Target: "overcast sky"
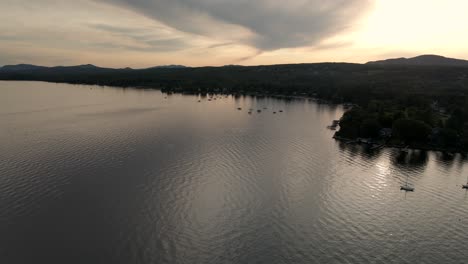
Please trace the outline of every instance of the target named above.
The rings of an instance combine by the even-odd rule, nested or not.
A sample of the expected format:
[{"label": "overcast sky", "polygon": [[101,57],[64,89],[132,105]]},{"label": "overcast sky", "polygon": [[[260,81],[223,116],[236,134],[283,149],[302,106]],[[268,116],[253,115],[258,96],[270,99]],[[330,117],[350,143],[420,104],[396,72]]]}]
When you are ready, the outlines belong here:
[{"label": "overcast sky", "polygon": [[249,65],[332,61],[361,62],[392,57],[406,57],[424,54],[438,54],[446,56],[468,59],[468,1],[462,0],[223,0],[0,0],[0,65],[23,63],[46,65],[70,65],[91,63],[99,66],[140,68],[157,65],[180,64],[191,66],[239,64]]}]

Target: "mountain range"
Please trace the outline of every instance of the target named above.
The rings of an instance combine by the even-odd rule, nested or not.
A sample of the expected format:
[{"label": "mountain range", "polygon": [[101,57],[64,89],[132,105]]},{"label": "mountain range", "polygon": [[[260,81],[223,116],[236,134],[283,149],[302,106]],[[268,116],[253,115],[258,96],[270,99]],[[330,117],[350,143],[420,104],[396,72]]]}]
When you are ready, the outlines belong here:
[{"label": "mountain range", "polygon": [[409,58],[396,58],[384,60],[368,62],[367,64],[374,65],[400,65],[421,66],[468,66],[468,60],[463,60],[459,59],[449,58],[437,55],[422,55],[417,57]]},{"label": "mountain range", "polygon": [[[366,65],[392,65],[415,66],[468,66],[468,60],[464,60],[452,58],[449,58],[437,55],[422,55],[411,58],[395,58],[383,60],[366,62]],[[12,73],[17,72],[39,72],[43,71],[48,72],[75,72],[79,73],[92,72],[103,72],[117,70],[129,71],[134,69],[130,68],[116,69],[99,67],[91,64],[72,66],[60,66],[50,67],[27,64],[18,64],[16,65],[6,65],[0,68],[0,72],[8,72]],[[190,68],[182,65],[163,65],[161,66],[157,66],[146,68],[147,69],[177,69]]]},{"label": "mountain range", "polygon": [[[49,72],[53,71],[64,72],[74,72],[72,71],[81,72],[100,72],[116,70],[134,70],[128,67],[121,69],[105,68],[96,66],[91,64],[80,65],[74,66],[56,66],[52,67],[40,66],[28,64],[18,64],[16,65],[6,65],[0,68],[0,72],[9,72],[13,73],[18,72],[39,72],[44,71]],[[163,66],[158,66],[147,68],[150,69],[172,69],[187,68],[186,66],[180,65],[161,65]]]}]

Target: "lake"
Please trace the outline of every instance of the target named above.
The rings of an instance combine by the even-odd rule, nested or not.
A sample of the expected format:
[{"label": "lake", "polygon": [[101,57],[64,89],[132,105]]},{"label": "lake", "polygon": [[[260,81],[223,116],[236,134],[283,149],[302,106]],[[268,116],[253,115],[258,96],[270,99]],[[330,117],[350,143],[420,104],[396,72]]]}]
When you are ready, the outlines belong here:
[{"label": "lake", "polygon": [[[466,263],[468,258],[468,193],[461,188],[468,176],[468,165],[462,156],[448,157],[438,152],[410,151],[409,155],[401,155],[398,149],[367,150],[363,147],[341,143],[332,139],[334,132],[326,128],[335,119],[339,119],[345,110],[340,106],[332,106],[305,99],[285,100],[271,98],[220,96],[215,100],[192,95],[164,94],[159,91],[35,82],[0,82],[0,263],[88,263],[391,263]],[[415,193],[403,193],[399,188],[407,179],[415,188]]]}]

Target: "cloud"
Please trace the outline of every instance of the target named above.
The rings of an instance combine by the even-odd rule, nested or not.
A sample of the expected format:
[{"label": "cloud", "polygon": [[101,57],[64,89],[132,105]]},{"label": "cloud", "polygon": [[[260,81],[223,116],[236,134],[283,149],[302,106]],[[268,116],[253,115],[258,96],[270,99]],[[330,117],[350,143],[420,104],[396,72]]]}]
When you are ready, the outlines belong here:
[{"label": "cloud", "polygon": [[90,63],[108,67],[145,67],[163,64],[183,64],[193,66],[233,64],[241,62],[246,65],[334,60],[342,60],[358,56],[353,50],[361,44],[355,39],[354,31],[348,28],[361,29],[359,17],[363,16],[376,0],[290,0],[281,2],[277,0],[67,0],[60,1],[54,0],[31,1],[27,0],[1,0],[0,6],[0,59],[2,64],[27,63],[50,65],[62,64],[66,65]]},{"label": "cloud", "polygon": [[126,27],[103,24],[90,24],[89,27],[95,29],[121,37],[127,38],[133,41],[135,45],[103,42],[94,44],[95,46],[105,48],[117,48],[135,51],[148,52],[157,52],[176,51],[188,48],[192,46],[182,38],[166,34],[163,28],[151,27],[153,28],[133,27]]},{"label": "cloud", "polygon": [[264,52],[260,51],[255,52],[254,54],[242,57],[236,60],[235,63],[239,63],[247,61],[252,59],[262,54]]},{"label": "cloud", "polygon": [[235,45],[237,44],[233,42],[228,42],[226,43],[219,43],[208,46],[209,49],[213,49],[217,48],[230,46]]},{"label": "cloud", "polygon": [[126,8],[163,23],[182,32],[209,37],[220,41],[231,42],[247,45],[266,51],[284,48],[291,48],[315,45],[328,38],[351,27],[353,22],[368,11],[373,5],[375,0],[291,0],[285,1],[267,0],[136,0],[98,0],[101,2]]}]

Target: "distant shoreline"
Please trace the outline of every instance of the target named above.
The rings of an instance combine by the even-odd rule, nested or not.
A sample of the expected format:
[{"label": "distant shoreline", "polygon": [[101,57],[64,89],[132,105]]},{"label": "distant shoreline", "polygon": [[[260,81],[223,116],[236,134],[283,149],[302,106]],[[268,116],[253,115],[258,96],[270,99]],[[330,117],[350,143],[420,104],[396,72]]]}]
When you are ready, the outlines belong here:
[{"label": "distant shoreline", "polygon": [[16,71],[0,71],[0,80],[39,81],[80,85],[92,85],[127,88],[159,90],[164,93],[174,93],[198,95],[223,94],[223,95],[265,97],[289,100],[313,100],[317,102],[332,105],[344,105],[349,104],[355,106],[341,118],[339,135],[350,138],[371,138],[390,139],[394,143],[412,142],[419,149],[462,152],[468,149],[468,75],[468,67],[391,65],[365,64],[324,63],[318,64],[280,65],[272,66],[183,68],[177,69],[113,70],[91,67],[66,67]]},{"label": "distant shoreline", "polygon": [[[407,146],[402,145],[387,143],[377,142],[372,144],[368,144],[356,142],[358,140],[356,139],[351,139],[342,137],[335,135],[332,138],[336,140],[347,144],[358,145],[366,145],[370,146],[375,145],[382,145],[382,148],[386,148],[401,149],[405,148]],[[412,145],[408,145],[408,149],[412,150],[427,151],[431,151],[440,152],[448,154],[455,154],[457,153],[465,156],[468,154],[464,151],[458,149],[444,148],[427,146],[419,145],[421,146]]]},{"label": "distant shoreline", "polygon": [[[208,94],[221,94],[233,96],[243,96],[262,97],[266,97],[278,99],[287,99],[310,100],[314,101],[321,104],[333,105],[338,106],[338,105],[345,106],[345,103],[336,103],[315,97],[303,95],[290,95],[247,93],[240,94],[236,93],[224,93],[205,93]],[[175,93],[180,94],[199,95],[203,93],[176,92],[167,92],[163,91],[161,87],[139,86],[132,86],[124,87],[126,86],[106,85],[93,84],[79,83],[61,82],[47,81],[40,81],[38,82],[53,83],[63,83],[73,85],[85,85],[90,86],[111,87],[123,89],[139,89],[158,90],[166,94]],[[409,145],[409,148],[414,150],[431,151],[437,151],[445,153],[458,153],[464,155],[468,154],[466,152],[458,149],[444,148],[427,146],[419,145],[420,146],[413,145]],[[364,143],[358,143],[356,139],[347,138],[335,135],[332,138],[338,141],[348,144],[358,145],[362,145]],[[403,145],[393,144],[385,142],[374,142],[376,143],[366,145],[382,145],[383,148],[395,148],[400,149],[406,147]],[[0,80],[3,81],[30,81],[34,82],[36,80]]]}]

